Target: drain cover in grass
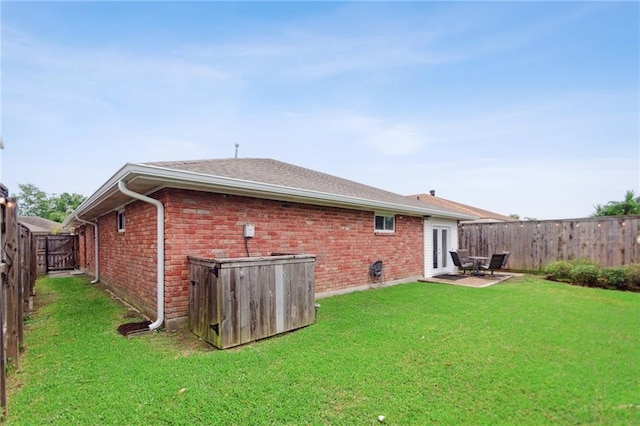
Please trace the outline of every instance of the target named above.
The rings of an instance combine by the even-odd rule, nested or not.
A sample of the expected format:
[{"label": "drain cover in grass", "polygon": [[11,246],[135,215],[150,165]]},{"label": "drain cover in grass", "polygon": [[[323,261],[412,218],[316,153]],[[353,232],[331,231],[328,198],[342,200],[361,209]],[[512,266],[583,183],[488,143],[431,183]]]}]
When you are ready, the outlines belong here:
[{"label": "drain cover in grass", "polygon": [[130,323],[123,324],[118,327],[118,332],[124,336],[127,336],[131,334],[144,332],[149,331],[149,325],[152,323],[149,321],[142,321],[144,322]]}]

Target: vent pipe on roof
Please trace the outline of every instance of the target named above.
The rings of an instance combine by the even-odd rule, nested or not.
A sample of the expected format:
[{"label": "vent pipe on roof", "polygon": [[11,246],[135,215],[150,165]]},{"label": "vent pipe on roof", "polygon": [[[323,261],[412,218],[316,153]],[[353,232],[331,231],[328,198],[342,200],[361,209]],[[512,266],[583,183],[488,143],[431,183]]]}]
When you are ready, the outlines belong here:
[{"label": "vent pipe on roof", "polygon": [[150,332],[161,326],[164,321],[164,206],[160,201],[134,192],[127,188],[124,182],[121,179],[118,183],[118,188],[122,193],[131,197],[154,205],[157,209],[157,316],[156,321],[149,325]]},{"label": "vent pipe on roof", "polygon": [[95,276],[94,280],[89,283],[94,284],[100,282],[99,263],[99,248],[98,227],[97,223],[92,222],[84,220],[79,218],[76,213],[75,218],[79,222],[91,225],[94,227],[94,248],[95,254],[94,252],[95,266]]},{"label": "vent pipe on roof", "polygon": [[235,143],[235,157],[237,160],[238,156],[238,149],[240,145],[238,144],[240,143]]},{"label": "vent pipe on roof", "polygon": [[435,197],[436,191],[434,190],[430,190],[430,195]]}]

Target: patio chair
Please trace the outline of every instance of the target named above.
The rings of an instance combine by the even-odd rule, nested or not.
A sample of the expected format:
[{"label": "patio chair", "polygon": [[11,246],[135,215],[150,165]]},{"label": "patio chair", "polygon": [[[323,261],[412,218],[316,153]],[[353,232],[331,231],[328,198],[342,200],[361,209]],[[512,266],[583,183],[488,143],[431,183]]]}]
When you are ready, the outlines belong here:
[{"label": "patio chair", "polygon": [[466,272],[466,270],[473,270],[474,266],[475,265],[471,262],[462,262],[457,252],[455,251],[450,251],[450,253],[454,263],[454,265],[463,271],[463,276]]},{"label": "patio chair", "polygon": [[469,258],[469,251],[466,249],[457,249],[457,252],[460,259],[462,263],[473,263]]},{"label": "patio chair", "polygon": [[509,251],[503,251],[504,256],[505,255],[500,269],[506,269],[506,266],[511,252]]},{"label": "patio chair", "polygon": [[493,254],[490,259],[489,263],[478,266],[485,271],[491,271],[491,276],[493,276],[495,270],[501,270],[504,259],[506,255],[504,253],[500,254]]}]

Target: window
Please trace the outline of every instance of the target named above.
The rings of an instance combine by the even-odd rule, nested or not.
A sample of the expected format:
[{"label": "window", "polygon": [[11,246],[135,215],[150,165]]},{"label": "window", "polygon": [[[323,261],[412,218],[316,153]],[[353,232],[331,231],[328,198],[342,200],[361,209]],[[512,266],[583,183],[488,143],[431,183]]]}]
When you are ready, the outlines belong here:
[{"label": "window", "polygon": [[122,210],[117,212],[117,228],[118,232],[124,232],[125,230],[125,215],[124,210]]},{"label": "window", "polygon": [[395,228],[395,216],[391,215],[375,214],[375,232],[394,232]]}]

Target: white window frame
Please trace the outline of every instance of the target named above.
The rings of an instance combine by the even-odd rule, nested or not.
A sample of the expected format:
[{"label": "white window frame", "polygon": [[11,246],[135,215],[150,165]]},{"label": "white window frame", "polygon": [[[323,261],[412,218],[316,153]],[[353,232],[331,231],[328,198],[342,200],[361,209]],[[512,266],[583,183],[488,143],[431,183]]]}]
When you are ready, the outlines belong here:
[{"label": "white window frame", "polygon": [[[374,215],[374,231],[377,233],[395,233],[395,215],[393,214],[376,212]],[[382,218],[382,226],[380,229],[378,226],[378,218]],[[389,225],[388,220],[391,219],[391,227],[387,226]]]},{"label": "white window frame", "polygon": [[117,211],[117,217],[116,215],[117,221],[117,231],[120,232],[125,232],[126,228],[126,222],[125,211],[126,210],[122,209]]}]

